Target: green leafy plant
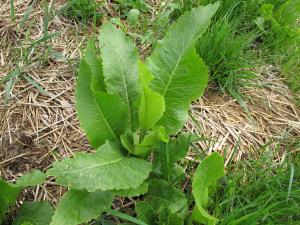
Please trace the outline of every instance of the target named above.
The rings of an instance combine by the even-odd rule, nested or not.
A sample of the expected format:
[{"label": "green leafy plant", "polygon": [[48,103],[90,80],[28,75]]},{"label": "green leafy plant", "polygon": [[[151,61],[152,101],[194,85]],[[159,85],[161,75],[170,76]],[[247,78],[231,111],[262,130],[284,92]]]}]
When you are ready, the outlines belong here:
[{"label": "green leafy plant", "polygon": [[[4,219],[6,214],[9,210],[15,203],[22,190],[27,187],[35,186],[44,182],[46,178],[46,174],[43,173],[37,170],[35,170],[21,177],[14,183],[8,183],[1,179],[0,180],[0,223],[2,223]],[[50,220],[46,218],[51,218],[53,214],[53,209],[48,203],[44,202],[35,202],[33,203],[28,203],[24,204],[20,210],[16,219],[13,224],[16,225],[20,225],[26,222],[31,222],[29,223],[33,225],[42,224],[44,223],[36,223],[35,221],[33,224],[31,220],[38,221],[40,217],[42,219],[39,221],[47,221],[49,222],[44,224],[49,224]],[[44,210],[46,206],[47,210]]]},{"label": "green leafy plant", "polygon": [[128,24],[133,28],[138,29],[140,28],[140,20],[141,16],[139,15],[144,14],[146,17],[148,10],[153,8],[146,1],[142,0],[116,0],[114,5],[113,3],[114,11],[118,11],[119,17],[111,18],[110,21],[114,24],[118,26],[123,29],[123,31],[127,32],[127,28],[128,27],[124,26],[122,19],[126,19]]},{"label": "green leafy plant", "polygon": [[20,208],[18,211],[17,216],[14,221],[12,225],[49,225],[51,221],[51,219],[54,213],[54,208],[47,202],[25,202]]},{"label": "green leafy plant", "polygon": [[[187,149],[191,136],[181,136],[181,138],[177,140],[170,146],[166,146],[159,148],[160,153],[158,157],[160,162],[159,166],[165,167],[162,170],[154,169],[156,178],[151,181],[148,191],[143,200],[136,203],[136,211],[139,219],[143,220],[146,224],[166,224],[170,225],[175,224],[183,224],[187,222],[189,204],[187,198],[178,187],[179,183],[178,177],[184,173],[179,166],[174,164],[174,163],[186,155]],[[198,167],[195,173],[192,186],[195,200],[195,205],[192,214],[189,218],[189,224],[193,224],[194,221],[203,224],[215,224],[218,220],[206,212],[205,209],[208,199],[208,190],[214,185],[216,185],[216,181],[224,175],[224,165],[223,158],[215,152],[202,161]],[[154,164],[156,169],[157,161]]]},{"label": "green leafy plant", "polygon": [[118,3],[115,7],[118,9],[119,9],[125,13],[126,14],[128,13],[130,9],[137,9],[143,12],[147,12],[151,7],[146,1],[142,0],[116,0],[117,4]]},{"label": "green leafy plant", "polygon": [[68,0],[67,4],[66,4],[61,8],[61,12],[66,16],[82,21],[83,23],[87,23],[88,19],[91,18],[95,21],[99,20],[102,16],[98,9],[101,5],[94,0]]},{"label": "green leafy plant", "polygon": [[[104,24],[101,28],[99,40],[101,59],[97,55],[93,41],[88,43],[84,58],[80,62],[76,91],[76,104],[79,120],[91,144],[97,150],[92,153],[78,153],[72,158],[53,163],[53,168],[47,171],[47,175],[56,177],[56,183],[72,189],[66,193],[59,204],[50,225],[61,224],[78,224],[98,217],[103,212],[109,212],[114,196],[137,196],[145,193],[144,200],[136,206],[138,217],[141,223],[162,224],[183,224],[187,214],[188,205],[186,197],[178,187],[178,178],[183,175],[182,169],[174,164],[186,155],[189,145],[193,140],[191,135],[180,135],[176,138],[168,137],[179,132],[186,121],[190,102],[200,97],[203,93],[208,80],[208,72],[207,68],[196,52],[194,45],[197,39],[202,35],[209,24],[211,18],[218,8],[218,3],[194,9],[180,17],[168,30],[167,35],[159,43],[152,54],[147,58],[145,63],[140,62],[137,49],[133,42],[123,33],[110,23]],[[77,198],[82,200],[84,204],[77,204]],[[151,153],[153,160],[147,160]],[[99,199],[99,203],[95,204],[95,198]],[[158,197],[167,203],[161,203]],[[166,202],[172,202],[171,206]]]},{"label": "green leafy plant", "polygon": [[[188,211],[189,204],[185,194],[179,187],[184,176],[184,169],[175,163],[186,156],[190,143],[196,139],[192,134],[178,134],[184,125],[188,117],[188,110],[192,101],[198,99],[203,93],[208,81],[208,68],[197,54],[194,46],[197,39],[204,33],[219,5],[219,3],[193,9],[183,15],[173,24],[169,28],[165,37],[159,42],[151,55],[143,63],[139,58],[137,49],[133,41],[120,30],[110,23],[102,25],[99,38],[100,56],[98,55],[94,41],[89,41],[83,58],[80,63],[76,88],[76,107],[81,126],[85,131],[91,144],[96,150],[91,153],[79,152],[72,157],[55,162],[46,174],[55,177],[57,184],[69,188],[60,201],[56,210],[49,225],[74,224],[86,223],[99,217],[104,212],[138,224],[164,224],[168,225],[183,224],[189,218]],[[223,174],[224,166],[220,166],[218,160],[220,156],[213,155],[207,158],[208,163],[202,162],[200,167],[200,172],[196,172],[193,188],[197,207],[204,216],[204,203],[199,203],[198,198],[205,198],[208,186]],[[110,209],[115,196],[131,197],[144,195],[142,201],[137,202],[136,206],[137,218]],[[200,180],[206,175],[206,169],[210,169],[206,183],[202,184]],[[26,204],[20,212],[29,211]]]},{"label": "green leafy plant", "polygon": [[139,21],[140,11],[137,9],[132,9],[128,12],[127,19],[128,23],[132,26],[137,25],[138,21]]},{"label": "green leafy plant", "polygon": [[216,181],[220,179],[220,178],[224,176],[224,162],[222,157],[216,153],[213,153],[202,162],[198,168],[194,176],[193,185],[193,194],[195,198],[196,205],[193,210],[192,216],[192,220],[194,220],[200,223],[207,224],[216,224],[218,220],[214,217],[206,212],[204,208],[207,204],[208,200],[209,187],[216,186]]},{"label": "green leafy plant", "polygon": [[[0,85],[5,85],[5,97],[3,98],[5,105],[12,96],[12,93],[15,86],[20,80],[24,80],[33,86],[38,90],[45,95],[49,95],[49,93],[36,81],[32,78],[30,74],[26,72],[30,68],[37,65],[42,66],[46,65],[51,57],[53,59],[58,59],[65,60],[63,56],[53,49],[53,47],[48,43],[50,40],[60,36],[60,32],[55,32],[49,33],[48,28],[49,22],[53,16],[52,14],[53,2],[48,5],[45,1],[44,6],[44,14],[42,26],[42,35],[37,39],[32,39],[30,34],[32,30],[34,22],[34,19],[30,17],[36,1],[31,1],[22,18],[21,22],[18,25],[17,23],[15,28],[18,33],[21,30],[23,30],[25,34],[25,40],[17,44],[23,47],[16,47],[13,52],[16,52],[16,55],[12,55],[13,61],[14,66],[10,72],[0,79]],[[11,2],[13,8],[13,0]]]},{"label": "green leafy plant", "polygon": [[[300,173],[299,154],[291,152],[286,155],[284,159],[278,161],[277,151],[274,151],[269,145],[259,149],[260,155],[258,159],[247,159],[243,161],[230,163],[227,167],[227,173],[220,183],[219,182],[210,198],[207,205],[208,210],[216,216],[221,219],[219,224],[224,225],[234,224],[238,225],[251,224],[298,224],[300,221],[300,213],[299,209],[300,197],[300,192],[299,188],[300,182]],[[278,150],[282,148],[282,142],[278,146]],[[295,149],[300,149],[297,145]],[[292,142],[289,139],[289,144]]]},{"label": "green leafy plant", "polygon": [[197,41],[196,46],[197,52],[204,61],[210,67],[210,79],[218,83],[222,91],[226,92],[239,101],[239,102],[243,107],[245,105],[244,101],[244,97],[240,92],[240,87],[245,86],[251,80],[255,78],[255,75],[252,70],[254,66],[254,61],[250,50],[255,38],[254,32],[244,33],[238,33],[239,22],[238,19],[233,19],[229,20],[230,15],[227,15],[213,23],[205,34]]},{"label": "green leafy plant", "polygon": [[275,2],[269,1],[261,6],[260,11],[260,16],[255,21],[257,25],[262,32],[262,46],[263,52],[267,57],[268,61],[275,61],[279,66],[284,76],[286,77],[291,89],[295,94],[296,98],[298,98],[298,105],[300,102],[299,96],[300,90],[300,80],[299,76],[300,68],[299,69],[300,61],[299,47],[300,45],[300,28],[299,24],[300,14],[300,0],[287,0],[289,1]]},{"label": "green leafy plant", "polygon": [[[126,18],[129,25],[131,26],[129,34],[143,44],[145,43],[149,44],[154,48],[159,40],[163,38],[166,32],[166,28],[171,23],[176,20],[179,16],[177,12],[182,6],[178,3],[171,1],[167,1],[157,5],[157,8],[150,5],[146,5],[148,10],[144,10],[140,8],[135,8],[124,10],[123,11],[121,6],[120,18]],[[112,21],[113,22],[127,32],[127,29],[119,18],[113,18]],[[155,12],[155,14],[149,12]]]},{"label": "green leafy plant", "polygon": [[292,44],[292,46],[297,38],[299,26],[297,26],[297,20],[299,19],[300,7],[300,0],[288,0],[290,1],[285,1],[280,4],[275,4],[272,2],[267,2],[261,5],[260,10],[260,17],[256,18],[255,22],[260,30],[264,33],[263,37],[264,47],[273,50],[281,50]]}]

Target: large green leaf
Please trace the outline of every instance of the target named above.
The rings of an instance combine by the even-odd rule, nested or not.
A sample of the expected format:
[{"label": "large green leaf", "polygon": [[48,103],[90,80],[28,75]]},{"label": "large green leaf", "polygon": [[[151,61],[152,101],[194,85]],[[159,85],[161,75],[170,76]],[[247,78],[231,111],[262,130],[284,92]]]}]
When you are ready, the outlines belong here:
[{"label": "large green leaf", "polygon": [[150,225],[151,224],[155,224],[155,222],[157,219],[157,215],[156,215],[154,210],[149,203],[148,203],[144,201],[140,201],[136,203],[135,208],[136,213],[138,218],[139,219],[146,223]]},{"label": "large green leaf", "polygon": [[95,52],[95,48],[94,43],[92,40],[89,40],[85,52],[85,56],[84,58],[88,65],[89,65],[92,72],[92,86],[91,84],[92,90],[93,90],[97,92],[98,91],[106,92],[106,88],[105,86],[103,73],[102,69],[102,65],[101,61]]},{"label": "large green leaf", "polygon": [[211,225],[217,224],[218,219],[210,215],[205,211],[204,207],[207,202],[208,198],[208,188],[212,185],[219,179],[224,176],[224,161],[222,157],[217,153],[213,153],[202,161],[195,172],[192,185],[194,198],[195,198],[196,205],[193,211],[192,217],[195,221]]},{"label": "large green leaf", "polygon": [[151,151],[152,149],[153,151],[154,146],[160,142],[168,142],[169,140],[169,139],[168,135],[167,135],[164,127],[158,126],[159,127],[154,127],[143,139],[141,142],[136,144],[135,149],[135,155],[146,157]]},{"label": "large green leaf", "polygon": [[170,26],[164,39],[159,42],[151,56],[147,60],[147,65],[154,78],[150,85],[153,90],[161,94],[165,100],[166,108],[163,116],[158,123],[158,124],[166,127],[169,134],[178,132],[182,127],[186,121],[187,117],[187,111],[191,102],[200,97],[203,93],[208,81],[208,69],[196,53],[194,46],[195,42],[204,32],[208,26],[211,18],[219,7],[219,2],[215,4],[197,8],[186,13],[178,19],[175,23]]},{"label": "large green leaf", "polygon": [[46,178],[46,174],[38,170],[33,170],[33,171],[24,175],[17,180],[15,186],[18,187],[25,187],[23,188],[30,186],[36,186],[36,185],[44,183],[44,182]]},{"label": "large green leaf", "polygon": [[55,162],[52,169],[48,170],[48,175],[57,176],[57,183],[66,186],[76,189],[85,189],[91,192],[101,189],[102,190],[115,190],[133,188],[137,188],[148,176],[151,170],[151,163],[135,157],[128,157],[123,154],[116,143],[110,142],[106,142],[105,144],[99,147],[95,153],[78,153],[72,158],[64,159],[59,162]]},{"label": "large green leaf", "polygon": [[36,170],[34,170],[31,172],[26,174],[19,178],[15,184],[8,183],[1,179],[0,180],[0,223],[4,218],[6,211],[7,213],[8,208],[14,204],[23,188],[30,186],[34,186],[40,184],[41,184],[45,181],[46,175],[40,171]]},{"label": "large green leaf", "polygon": [[82,190],[69,190],[63,197],[60,201],[57,209],[53,217],[52,216],[52,221],[50,225],[76,225],[89,222],[90,220],[98,218],[104,210],[109,208],[112,203],[114,196],[109,192],[98,191],[94,192],[89,192]]},{"label": "large green leaf", "polygon": [[173,214],[169,215],[168,220],[168,225],[183,225],[184,223],[184,218],[180,217],[180,215],[179,215],[175,213],[176,214]]},{"label": "large green leaf", "polygon": [[187,211],[187,199],[182,191],[172,186],[167,182],[163,180],[154,179],[150,181],[149,189],[145,196],[144,200],[150,205],[153,210],[158,216],[161,224],[163,221],[166,225],[168,218],[171,214],[177,214],[181,218],[185,218]]},{"label": "large green leaf", "polygon": [[111,94],[117,94],[122,100],[125,104],[127,108],[129,124],[129,127],[132,128],[136,127],[137,121],[137,101],[139,97],[138,78],[138,52],[136,47],[132,40],[110,23],[105,23],[101,28],[100,36],[100,40],[101,46],[100,46],[103,63],[103,69],[105,80],[104,80],[107,87],[107,92]]},{"label": "large green leaf", "polygon": [[193,140],[192,135],[188,133],[186,134],[182,134],[177,137],[169,142],[165,143],[162,142],[157,145],[154,152],[154,159],[153,163],[154,167],[154,171],[164,179],[170,181],[171,181],[172,176],[176,175],[174,164],[177,161],[185,157],[189,149],[190,144]]},{"label": "large green leaf", "polygon": [[[83,58],[80,63],[79,73],[76,88],[76,104],[77,114],[79,118],[81,126],[83,127],[92,146],[96,148],[103,144],[107,140],[118,140],[119,136],[124,130],[127,121],[126,116],[126,108],[118,96],[109,94],[99,91],[93,91],[91,85],[92,85],[93,73],[90,66],[86,62]],[[91,55],[90,51],[88,55]],[[87,57],[87,58],[91,58],[91,56]],[[91,59],[88,60],[92,61]]]},{"label": "large green leaf", "polygon": [[13,185],[5,182],[4,180],[0,179],[0,225],[9,207],[14,204],[18,197],[22,189],[23,188],[17,187],[16,187]]},{"label": "large green leaf", "polygon": [[21,225],[29,223],[29,224],[36,225],[49,225],[51,221],[51,217],[53,216],[54,212],[54,210],[52,206],[47,202],[25,202],[21,207],[18,212],[17,216],[13,223],[13,225]]},{"label": "large green leaf", "polygon": [[148,191],[148,187],[149,183],[146,181],[143,182],[143,183],[136,188],[132,188],[126,189],[116,190],[112,191],[115,195],[125,197],[131,197],[138,196],[144,194]]},{"label": "large green leaf", "polygon": [[139,62],[139,79],[141,86],[142,92],[141,96],[141,100],[139,108],[139,122],[140,126],[143,130],[147,130],[153,127],[157,121],[161,118],[165,109],[165,105],[164,98],[159,93],[155,92],[149,88],[149,85],[153,77],[148,70],[145,65],[141,62]]}]

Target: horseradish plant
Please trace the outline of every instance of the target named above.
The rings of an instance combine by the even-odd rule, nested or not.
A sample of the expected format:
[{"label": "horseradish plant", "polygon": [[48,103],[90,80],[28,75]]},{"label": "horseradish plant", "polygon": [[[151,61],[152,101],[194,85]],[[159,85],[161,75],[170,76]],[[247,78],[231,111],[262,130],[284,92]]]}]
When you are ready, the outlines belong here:
[{"label": "horseradish plant", "polygon": [[[21,192],[24,188],[29,187],[35,186],[44,182],[46,178],[46,174],[45,174],[40,171],[36,170],[21,177],[14,183],[8,183],[0,178],[0,223],[1,225],[9,208],[13,206]],[[20,210],[21,212],[24,208],[28,208],[28,204],[36,211],[41,212],[41,210],[47,208],[47,214],[43,216],[45,218],[41,221],[46,221],[49,216],[48,225],[51,220],[52,215],[54,210],[47,202],[35,202],[33,203],[29,203],[23,204]],[[13,223],[13,225],[19,225],[23,224],[21,213],[19,215]],[[36,221],[40,221],[38,216],[27,215],[29,219],[35,218]],[[41,213],[39,213],[39,215],[44,215]]]},{"label": "horseradish plant", "polygon": [[[69,158],[54,163],[52,168],[47,171],[47,176],[54,176],[58,184],[69,188],[60,201],[51,221],[50,225],[73,225],[85,223],[100,216],[104,212],[119,216],[137,224],[154,224],[175,225],[196,221],[208,224],[215,224],[217,219],[208,214],[204,208],[208,198],[208,187],[224,174],[222,157],[214,153],[199,165],[193,183],[193,193],[195,200],[194,210],[188,220],[188,211],[189,205],[186,196],[179,187],[184,175],[183,169],[174,163],[186,156],[190,144],[194,138],[189,134],[177,134],[186,122],[191,101],[198,99],[203,93],[208,81],[208,68],[198,56],[194,47],[196,40],[204,33],[219,5],[219,3],[193,9],[181,16],[168,30],[165,38],[159,41],[152,54],[143,63],[139,58],[137,49],[132,40],[110,23],[106,23],[101,27],[99,39],[100,53],[101,59],[93,42],[89,42],[83,58],[80,63],[76,89],[76,106],[80,123],[95,151],[91,153],[80,152]],[[135,204],[137,219],[111,210],[110,207],[115,196],[132,197],[142,195],[141,200]]]}]

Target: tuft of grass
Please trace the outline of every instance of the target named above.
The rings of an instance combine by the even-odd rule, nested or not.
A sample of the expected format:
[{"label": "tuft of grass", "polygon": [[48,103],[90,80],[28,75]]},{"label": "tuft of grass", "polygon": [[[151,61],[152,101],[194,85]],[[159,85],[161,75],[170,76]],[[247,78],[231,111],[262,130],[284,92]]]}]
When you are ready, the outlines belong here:
[{"label": "tuft of grass", "polygon": [[[35,20],[29,17],[35,3],[33,0],[26,10],[19,24],[16,24],[16,30],[26,30],[25,35],[25,39],[20,43],[21,48],[16,48],[16,53],[14,62],[15,68],[5,76],[0,79],[0,85],[5,85],[5,93],[4,104],[6,105],[12,94],[14,86],[21,80],[24,80],[29,83],[45,95],[50,95],[38,82],[31,78],[30,74],[24,72],[29,68],[38,64],[42,65],[42,66],[47,64],[48,60],[52,55],[54,53],[51,45],[47,44],[50,40],[60,35],[60,32],[56,32],[48,33],[48,29],[49,21],[52,19],[53,3],[51,4],[44,3],[44,11],[43,24],[42,28],[43,34],[39,39],[33,40],[29,37],[32,30],[32,26]],[[30,25],[26,26],[27,22]]]},{"label": "tuft of grass", "polygon": [[299,187],[300,183],[300,157],[295,157],[291,154],[286,155],[285,159],[281,161],[277,160],[274,161],[276,153],[269,151],[267,146],[266,149],[260,149],[264,152],[258,160],[250,159],[229,165],[227,169],[227,175],[219,185],[208,206],[215,216],[222,218],[220,225],[268,224],[298,224],[300,221],[300,191]]},{"label": "tuft of grass", "polygon": [[14,23],[16,19],[15,13],[14,0],[10,0],[10,13],[11,19]]},{"label": "tuft of grass", "polygon": [[125,16],[129,13],[130,9],[136,9],[142,12],[148,12],[148,10],[152,8],[147,2],[148,1],[140,0],[116,0],[117,4],[114,6],[115,10],[120,11],[123,16],[125,15]]},{"label": "tuft of grass", "polygon": [[267,1],[267,3],[262,4],[260,8],[260,16],[256,21],[260,21],[258,25],[262,33],[260,43],[263,55],[267,62],[278,64],[283,75],[298,100],[298,104],[300,105],[300,33],[300,25],[299,21],[300,17],[300,0],[290,0],[288,1]]},{"label": "tuft of grass", "polygon": [[68,0],[68,1],[60,10],[62,14],[68,17],[81,21],[85,24],[87,24],[88,20],[92,17],[94,23],[98,21],[102,16],[102,12],[101,14],[98,9],[102,8],[102,4],[99,3],[95,0]]},{"label": "tuft of grass", "polygon": [[[244,86],[251,80],[255,78],[254,68],[257,64],[256,58],[258,58],[253,46],[258,35],[256,26],[252,20],[259,14],[257,14],[259,7],[257,1],[251,0],[247,1],[241,0],[223,0],[216,14],[209,28],[196,44],[196,49],[199,56],[203,59],[210,69],[211,80],[217,82],[222,92],[226,92],[237,100],[243,108],[248,111],[244,98],[247,96],[243,96],[240,91],[240,87]],[[181,0],[176,2],[180,5],[172,15],[176,17],[193,7],[207,4],[217,2],[217,0],[200,0],[198,1],[186,1],[180,4]]]},{"label": "tuft of grass", "polygon": [[248,81],[255,78],[255,75],[252,69],[254,66],[254,59],[255,57],[251,50],[252,45],[255,38],[255,32],[243,33],[238,33],[238,27],[239,23],[238,19],[229,20],[228,16],[226,16],[221,19],[214,22],[208,30],[198,41],[195,46],[198,54],[210,68],[210,72],[211,80],[216,81],[220,86],[222,91],[226,91],[233,97],[237,99],[242,106],[245,105],[242,94],[240,94],[239,87],[246,85]]},{"label": "tuft of grass", "polygon": [[[253,21],[258,15],[260,2],[262,2],[263,1],[251,0],[219,0],[221,5],[216,14],[214,18],[217,20],[221,20],[225,15],[227,15],[229,20],[235,20],[239,23],[237,24],[238,32],[241,33],[250,32],[256,29],[256,26]],[[205,5],[211,2],[217,2],[218,0],[199,0],[198,2],[195,2],[199,5]]]}]

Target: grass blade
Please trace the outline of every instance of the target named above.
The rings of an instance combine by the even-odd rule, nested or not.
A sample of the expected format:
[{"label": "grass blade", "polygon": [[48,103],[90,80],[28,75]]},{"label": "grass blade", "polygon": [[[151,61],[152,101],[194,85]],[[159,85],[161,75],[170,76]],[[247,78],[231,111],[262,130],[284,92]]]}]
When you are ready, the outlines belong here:
[{"label": "grass blade", "polygon": [[31,84],[36,88],[42,93],[48,96],[50,96],[48,92],[34,80],[29,77],[30,76],[23,75],[22,77],[24,78]]},{"label": "grass blade", "polygon": [[5,83],[11,79],[12,79],[18,76],[19,74],[20,76],[20,72],[19,68],[16,68],[16,69],[9,73],[2,79],[0,81],[0,85],[4,84]]},{"label": "grass blade", "polygon": [[38,44],[46,41],[52,38],[59,36],[61,33],[62,32],[54,32],[52,33],[43,35],[41,38],[33,42],[30,47],[32,48],[33,47]]},{"label": "grass blade", "polygon": [[116,216],[120,218],[131,222],[139,225],[147,225],[147,224],[133,217],[128,215],[112,209],[106,209],[105,211],[110,214],[114,216]]},{"label": "grass blade", "polygon": [[10,0],[10,15],[13,22],[15,22],[16,19],[15,14],[14,0]]},{"label": "grass blade", "polygon": [[61,33],[59,32],[54,32],[52,33],[43,35],[41,38],[31,43],[31,44],[26,51],[26,53],[24,57],[28,63],[29,60],[29,56],[31,53],[32,49],[34,49],[36,45],[37,45],[50,39],[55,37],[60,36]]},{"label": "grass blade", "polygon": [[286,201],[290,200],[289,199],[292,187],[294,175],[295,169],[295,167],[293,163],[290,163],[291,170],[290,172],[290,176],[288,189],[288,193]]},{"label": "grass blade", "polygon": [[19,26],[20,28],[21,30],[28,19],[32,11],[33,7],[33,4],[35,3],[32,3],[25,12],[21,22],[20,21],[20,26]]},{"label": "grass blade", "polygon": [[6,83],[5,88],[5,96],[4,105],[6,105],[8,101],[11,96],[12,92],[14,86],[18,80],[19,79],[15,79],[13,78],[11,79]]}]

